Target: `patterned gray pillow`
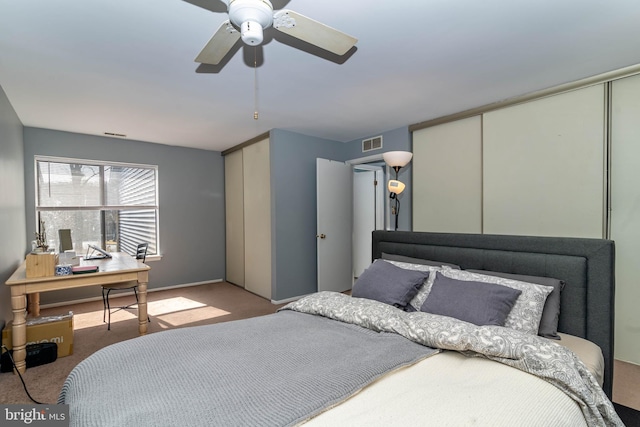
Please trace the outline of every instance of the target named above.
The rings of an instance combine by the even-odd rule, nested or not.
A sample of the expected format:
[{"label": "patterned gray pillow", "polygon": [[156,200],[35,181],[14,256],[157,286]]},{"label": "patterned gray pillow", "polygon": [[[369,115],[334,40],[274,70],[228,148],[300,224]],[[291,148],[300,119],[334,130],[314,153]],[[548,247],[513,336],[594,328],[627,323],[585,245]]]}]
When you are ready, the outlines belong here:
[{"label": "patterned gray pillow", "polygon": [[415,271],[403,269],[383,260],[377,259],[362,273],[354,284],[352,292],[352,297],[372,299],[404,309],[411,299],[414,297],[429,275],[429,272],[419,271]]},{"label": "patterned gray pillow", "polygon": [[537,334],[546,338],[559,340],[561,339],[557,332],[561,303],[561,293],[566,283],[562,280],[546,277],[532,276],[498,272],[481,270],[467,270],[474,273],[493,276],[497,276],[520,281],[530,283],[553,287],[553,291],[549,295],[546,300]]},{"label": "patterned gray pillow", "polygon": [[489,325],[504,326],[507,317],[522,291],[498,284],[453,279],[436,272],[436,277],[428,297],[422,306],[420,311],[451,317],[480,326]]},{"label": "patterned gray pillow", "polygon": [[440,271],[444,268],[422,264],[416,264],[396,261],[390,260],[386,261],[398,267],[408,270],[431,272],[428,278],[422,287],[418,289],[417,293],[410,301],[407,307],[410,311],[419,311],[424,303],[430,291],[436,276],[435,272]]},{"label": "patterned gray pillow", "polygon": [[468,271],[445,268],[441,271],[445,276],[456,279],[461,280],[498,284],[523,291],[518,298],[505,322],[504,326],[510,328],[527,333],[537,335],[544,306],[548,295],[553,291],[552,287],[523,282],[519,281],[495,276],[491,276],[474,273]]}]

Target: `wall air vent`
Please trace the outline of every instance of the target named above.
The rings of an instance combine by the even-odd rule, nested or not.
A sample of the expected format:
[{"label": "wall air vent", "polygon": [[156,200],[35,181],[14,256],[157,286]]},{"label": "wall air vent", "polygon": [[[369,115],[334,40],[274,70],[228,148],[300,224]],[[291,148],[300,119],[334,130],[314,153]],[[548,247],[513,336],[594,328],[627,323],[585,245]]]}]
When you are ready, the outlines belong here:
[{"label": "wall air vent", "polygon": [[113,137],[126,138],[126,135],[124,134],[109,132],[104,132],[104,135]]},{"label": "wall air vent", "polygon": [[373,150],[381,149],[383,144],[383,137],[381,136],[377,136],[372,138],[362,140],[362,152],[365,152]]}]

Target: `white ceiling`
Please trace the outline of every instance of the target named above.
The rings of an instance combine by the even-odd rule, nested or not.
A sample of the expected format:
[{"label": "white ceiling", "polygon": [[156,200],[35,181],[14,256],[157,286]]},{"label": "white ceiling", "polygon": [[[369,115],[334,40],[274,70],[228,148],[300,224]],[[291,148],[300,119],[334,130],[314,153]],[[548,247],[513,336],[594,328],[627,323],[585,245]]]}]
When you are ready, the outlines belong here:
[{"label": "white ceiling", "polygon": [[193,60],[226,17],[220,0],[0,0],[0,84],[24,125],[89,134],[120,133],[131,139],[221,151],[274,128],[345,142],[635,64],[640,62],[640,1],[636,0],[365,0],[273,0],[275,9],[281,5],[357,37],[356,50],[344,60],[324,58],[302,50],[273,30],[265,32],[265,43],[257,72],[257,101],[260,120],[254,120],[254,48],[241,47],[222,68],[198,65]]}]

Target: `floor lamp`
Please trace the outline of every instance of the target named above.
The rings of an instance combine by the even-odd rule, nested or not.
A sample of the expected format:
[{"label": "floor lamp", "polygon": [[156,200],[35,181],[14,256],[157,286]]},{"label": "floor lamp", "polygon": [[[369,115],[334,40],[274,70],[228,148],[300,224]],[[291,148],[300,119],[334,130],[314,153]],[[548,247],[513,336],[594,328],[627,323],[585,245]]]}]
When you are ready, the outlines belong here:
[{"label": "floor lamp", "polygon": [[406,166],[411,160],[413,155],[411,152],[403,151],[391,151],[383,153],[383,159],[388,166],[394,169],[395,173],[395,179],[389,180],[387,187],[390,195],[390,199],[395,203],[392,206],[392,214],[395,215],[395,230],[398,230],[398,222],[400,203],[398,196],[405,190],[405,184],[398,180],[398,175],[401,168]]}]

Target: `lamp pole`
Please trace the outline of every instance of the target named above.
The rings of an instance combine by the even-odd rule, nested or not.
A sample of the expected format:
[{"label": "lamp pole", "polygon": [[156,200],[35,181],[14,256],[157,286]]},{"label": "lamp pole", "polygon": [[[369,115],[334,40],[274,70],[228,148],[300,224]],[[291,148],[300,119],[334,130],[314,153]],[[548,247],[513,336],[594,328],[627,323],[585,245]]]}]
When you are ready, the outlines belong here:
[{"label": "lamp pole", "polygon": [[[395,216],[395,227],[394,231],[398,230],[399,208],[399,200],[398,198],[399,194],[394,193],[390,193],[391,198],[395,200],[395,206],[393,209]],[[397,182],[398,178],[398,174],[401,167],[399,166],[393,166],[393,168],[395,172],[395,179]]]}]

